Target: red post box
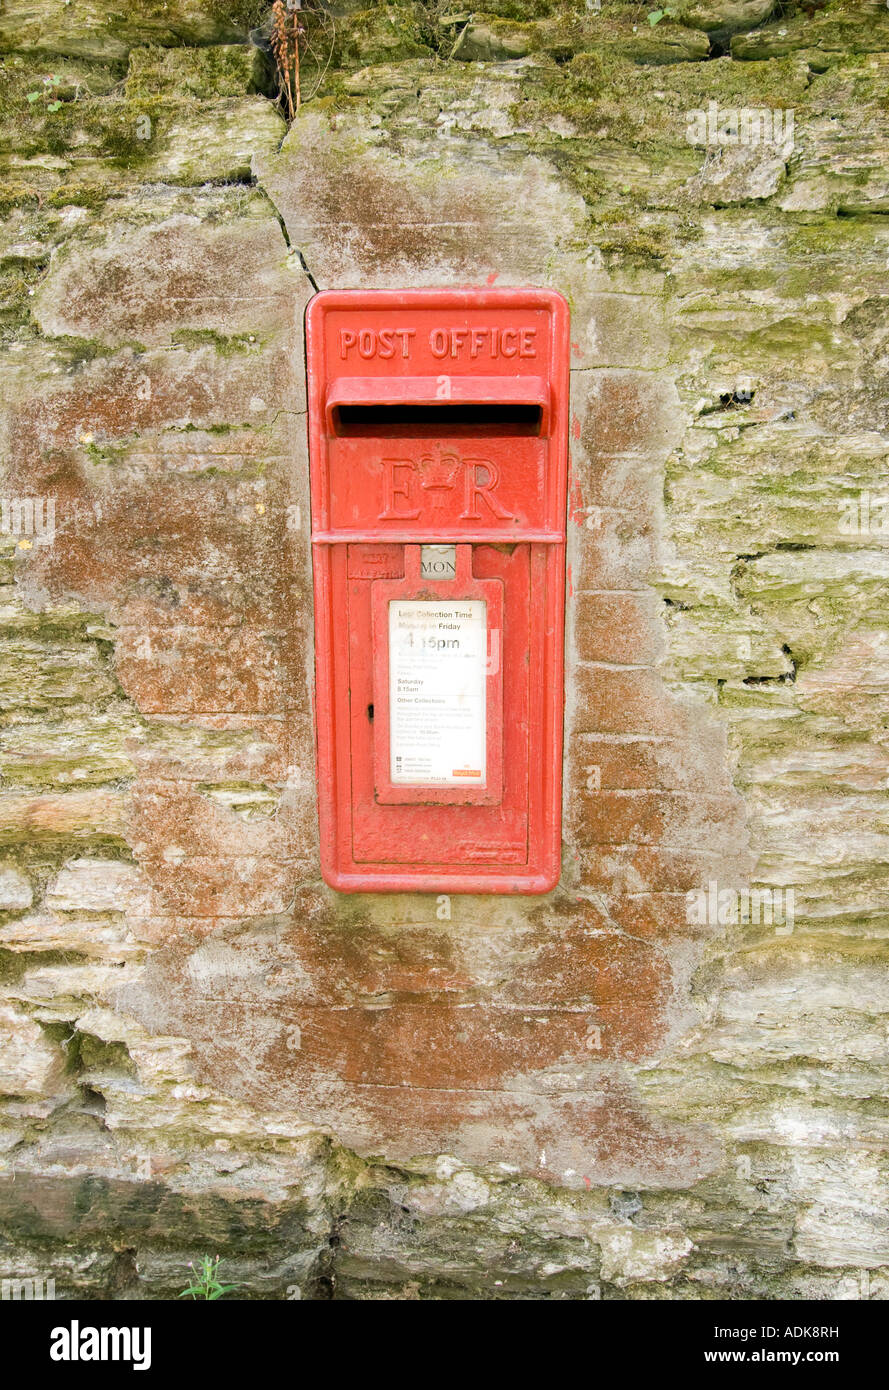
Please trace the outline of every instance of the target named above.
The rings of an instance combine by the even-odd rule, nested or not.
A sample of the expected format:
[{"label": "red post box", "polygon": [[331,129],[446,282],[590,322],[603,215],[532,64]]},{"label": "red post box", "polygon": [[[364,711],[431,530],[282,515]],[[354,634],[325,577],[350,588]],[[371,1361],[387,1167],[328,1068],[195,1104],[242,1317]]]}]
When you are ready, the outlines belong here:
[{"label": "red post box", "polygon": [[544,892],[556,884],[560,871],[568,371],[568,310],[560,294],[539,289],[322,292],[306,311],[316,644],[316,709],[322,869],[326,882],[343,891]]}]

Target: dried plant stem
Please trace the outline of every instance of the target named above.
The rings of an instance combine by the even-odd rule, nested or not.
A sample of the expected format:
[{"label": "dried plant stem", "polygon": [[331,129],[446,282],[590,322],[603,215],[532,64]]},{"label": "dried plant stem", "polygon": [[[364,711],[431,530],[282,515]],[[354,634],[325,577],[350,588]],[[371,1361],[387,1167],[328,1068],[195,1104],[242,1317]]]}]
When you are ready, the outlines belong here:
[{"label": "dried plant stem", "polygon": [[271,45],[287,110],[288,120],[293,120],[301,105],[300,70],[300,36],[303,31],[299,23],[299,9],[295,7],[288,10],[282,0],[274,0],[272,15]]}]

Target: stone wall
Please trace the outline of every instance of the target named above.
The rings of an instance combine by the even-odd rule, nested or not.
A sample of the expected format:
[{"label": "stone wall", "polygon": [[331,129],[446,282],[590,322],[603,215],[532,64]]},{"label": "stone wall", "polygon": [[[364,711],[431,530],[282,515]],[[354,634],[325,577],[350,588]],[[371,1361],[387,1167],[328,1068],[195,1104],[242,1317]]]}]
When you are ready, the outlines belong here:
[{"label": "stone wall", "polygon": [[[0,252],[4,391],[0,730],[0,1275],[55,1275],[59,1296],[172,1298],[185,1284],[187,1260],[218,1253],[242,1296],[269,1298],[881,1298],[889,1295],[887,908],[889,904],[887,552],[889,11],[875,0],[679,0],[668,14],[628,0],[487,0],[484,14],[437,3],[339,4],[306,19],[305,103],[289,130],[275,103],[265,0],[135,0],[123,13],[101,0],[4,0]],[[538,899],[336,894],[319,879],[311,699],[313,653],[302,314],[314,288],[528,283],[558,287],[573,310],[564,861],[559,889]],[[750,886],[795,894],[795,912],[745,923],[730,906]]]}]

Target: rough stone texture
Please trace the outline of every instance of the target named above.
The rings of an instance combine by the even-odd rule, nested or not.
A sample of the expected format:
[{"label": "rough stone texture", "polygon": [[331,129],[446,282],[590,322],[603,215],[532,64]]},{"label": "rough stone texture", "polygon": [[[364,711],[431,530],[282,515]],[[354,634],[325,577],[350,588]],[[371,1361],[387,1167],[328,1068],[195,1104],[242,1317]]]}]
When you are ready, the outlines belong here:
[{"label": "rough stone texture", "polygon": [[11,865],[0,865],[0,907],[5,911],[26,909],[31,906],[33,899],[33,894],[30,882],[18,869]]},{"label": "rough stone texture", "polygon": [[60,1049],[46,1040],[41,1027],[26,1014],[5,1005],[0,1010],[0,1095],[16,1097],[53,1095],[61,1081],[64,1069],[64,1060]]},{"label": "rough stone texture", "polygon": [[209,4],[196,0],[136,0],[122,11],[99,0],[81,0],[62,9],[54,0],[5,0],[0,22],[0,52],[32,52],[50,56],[75,56],[106,64],[126,60],[133,47],[150,42],[165,44],[212,44],[245,39],[251,19],[259,17],[263,7],[240,0],[212,0]]},{"label": "rough stone texture", "polygon": [[[341,5],[306,60],[308,100],[289,132],[272,101],[267,55],[244,42],[265,6],[8,4],[0,17],[9,81],[1,109],[0,329],[7,404],[0,419],[4,498],[54,498],[53,536],[0,534],[0,1272],[54,1270],[59,1294],[175,1297],[195,1256],[220,1253],[228,1276],[256,1298],[884,1298],[889,1296],[887,862],[886,458],[887,14],[880,4],[772,5],[765,0],[697,0],[653,26],[635,4],[505,0],[463,17],[443,4]],[[552,284],[573,309],[564,864],[560,888],[541,899],[454,898],[444,919],[433,895],[339,897],[319,882],[311,705],[312,626],[301,314],[316,285]],[[687,921],[686,894],[709,884],[795,889],[794,924]],[[765,144],[689,142],[690,116],[793,107],[794,129]]]}]

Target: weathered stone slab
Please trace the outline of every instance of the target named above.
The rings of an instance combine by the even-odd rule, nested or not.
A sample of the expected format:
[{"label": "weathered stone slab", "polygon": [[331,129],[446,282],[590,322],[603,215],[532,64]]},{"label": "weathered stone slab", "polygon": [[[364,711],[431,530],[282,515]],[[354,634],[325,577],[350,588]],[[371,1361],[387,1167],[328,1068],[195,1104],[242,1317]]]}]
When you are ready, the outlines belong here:
[{"label": "weathered stone slab", "polygon": [[11,863],[0,863],[0,911],[20,911],[30,907],[33,900],[33,891],[29,880]]},{"label": "weathered stone slab", "polygon": [[294,278],[285,267],[287,251],[278,224],[263,205],[252,216],[221,223],[183,214],[135,228],[125,223],[106,222],[103,239],[94,245],[80,243],[55,257],[34,301],[33,312],[42,332],[50,336],[68,335],[96,339],[112,347],[124,343],[169,344],[181,330],[218,336],[221,345],[232,339],[246,351],[257,336],[265,338],[291,328]]},{"label": "weathered stone slab", "polygon": [[0,1004],[0,1091],[3,1095],[22,1096],[52,1094],[61,1090],[64,1074],[64,1058],[60,1049],[50,1041],[37,1023],[26,1014],[4,1004]]},{"label": "weathered stone slab", "polygon": [[255,46],[242,44],[216,44],[205,48],[180,48],[138,47],[131,50],[126,81],[126,96],[133,99],[161,94],[177,97],[197,97],[203,100],[259,93],[273,95],[269,60],[263,51]]},{"label": "weathered stone slab", "polygon": [[82,857],[68,862],[48,886],[44,902],[48,908],[57,912],[118,912],[133,918],[146,915],[150,905],[147,883],[143,874],[134,865],[115,860]]},{"label": "weathered stone slab", "polygon": [[169,44],[177,42],[198,43],[232,42],[246,37],[246,25],[239,14],[245,7],[225,1],[212,7],[190,0],[177,0],[172,4],[157,3],[153,0],[142,0],[124,13],[112,11],[96,0],[85,0],[64,8],[51,0],[9,0],[0,19],[0,51],[21,51],[86,58],[100,62],[124,62],[134,45],[150,42]]}]

